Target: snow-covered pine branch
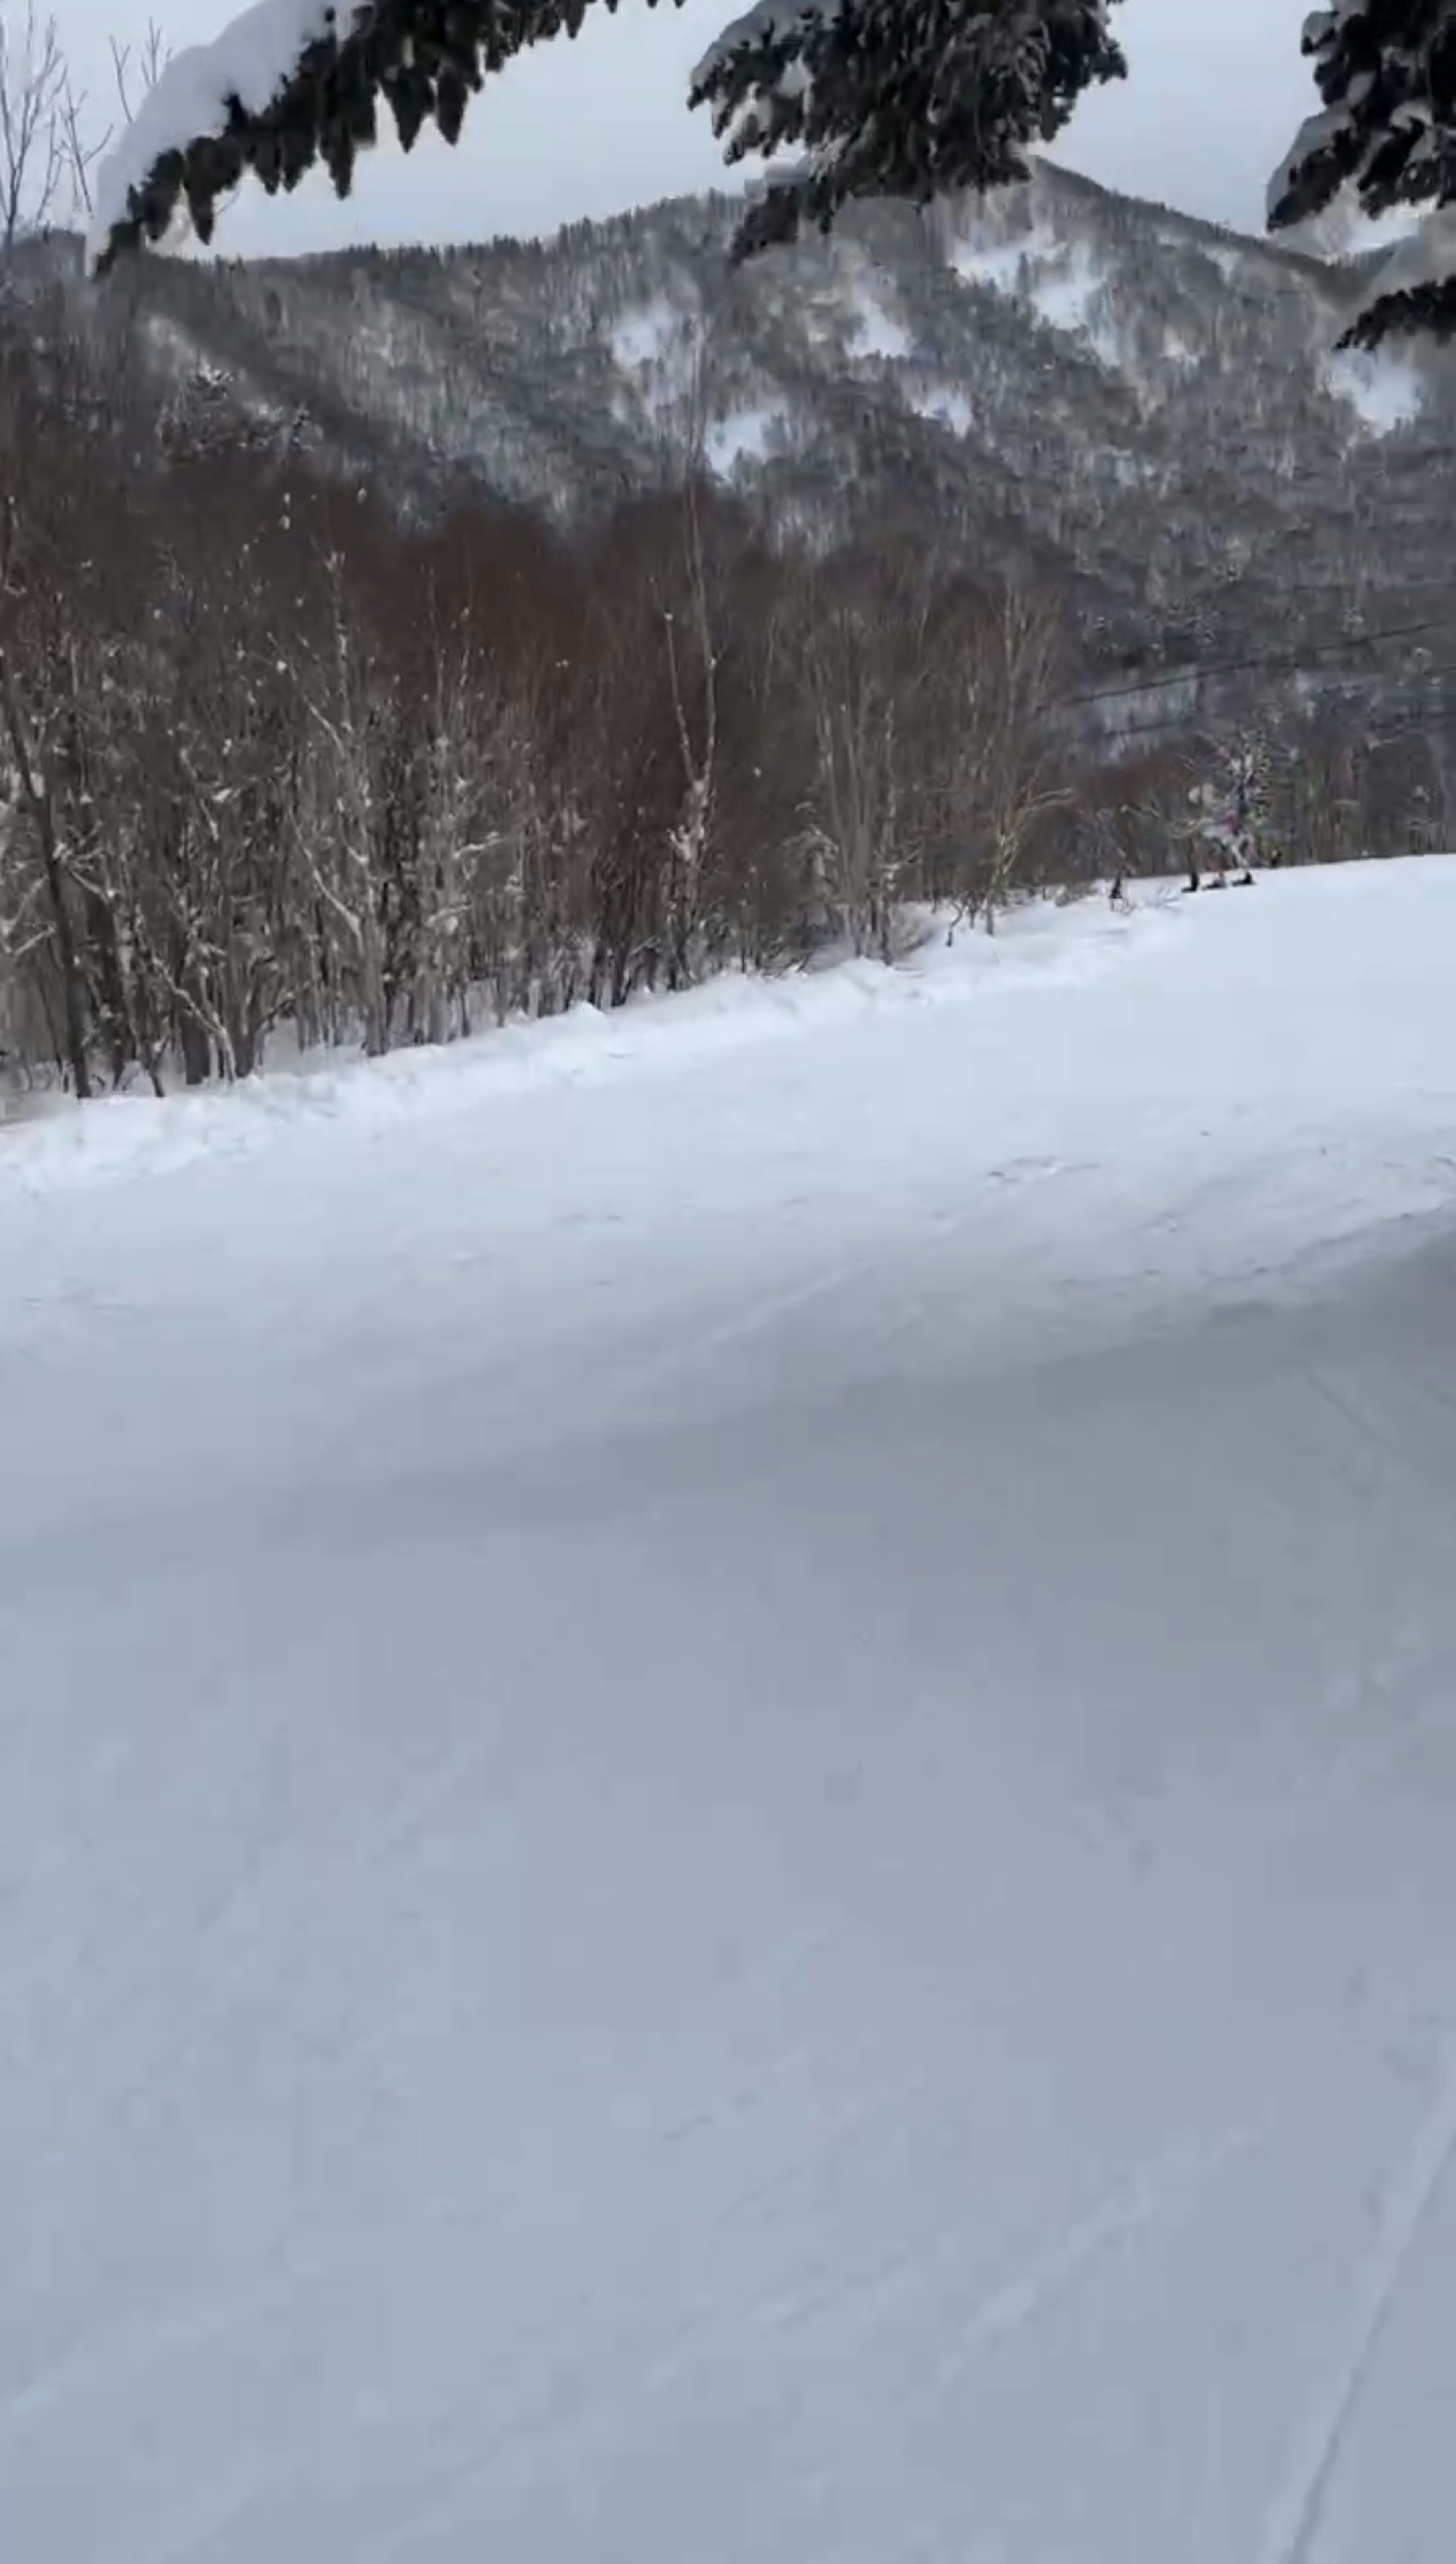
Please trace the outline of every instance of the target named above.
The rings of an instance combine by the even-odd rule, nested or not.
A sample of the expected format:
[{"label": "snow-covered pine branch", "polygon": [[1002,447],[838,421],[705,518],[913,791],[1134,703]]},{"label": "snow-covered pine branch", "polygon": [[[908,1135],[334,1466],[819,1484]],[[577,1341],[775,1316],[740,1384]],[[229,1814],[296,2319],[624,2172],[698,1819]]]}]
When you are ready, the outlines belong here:
[{"label": "snow-covered pine branch", "polygon": [[1456,325],[1456,225],[1442,211],[1456,195],[1456,0],[1334,0],[1307,20],[1302,47],[1313,62],[1323,107],[1305,122],[1270,184],[1268,210],[1271,229],[1285,228],[1321,212],[1348,189],[1371,218],[1401,206],[1433,205],[1439,210],[1423,232],[1401,245],[1377,272],[1342,343],[1372,347],[1394,332],[1427,331],[1446,336]]},{"label": "snow-covered pine branch", "polygon": [[[1115,0],[765,0],[727,30],[697,71],[692,99],[709,107],[732,157],[801,144],[807,162],[773,198],[780,231],[806,215],[826,223],[849,196],[878,193],[923,199],[944,187],[993,185],[1025,173],[1027,147],[1059,131],[1084,88],[1124,69],[1108,27]],[[107,159],[97,182],[94,257],[103,269],[122,250],[163,238],[180,206],[208,239],[218,202],[250,170],[272,191],[292,187],[321,157],[340,193],[348,192],[357,152],[375,141],[380,100],[388,106],[405,149],[431,119],[452,142],[485,76],[527,48],[580,28],[586,0],[258,0],[212,41],[176,55]],[[756,208],[744,228],[742,248],[762,245],[763,218]]]},{"label": "snow-covered pine branch", "polygon": [[181,207],[204,242],[211,237],[217,203],[251,171],[270,192],[292,188],[321,158],[341,196],[349,191],[357,152],[376,142],[380,100],[386,103],[406,151],[431,119],[450,142],[458,138],[470,95],[517,54],[563,31],[575,35],[591,0],[454,0],[448,9],[432,0],[256,0],[213,39],[178,53],[168,63],[99,175],[93,243],[94,263],[104,270],[120,251],[163,239]]},{"label": "snow-covered pine branch", "polygon": [[[1125,71],[1110,19],[1118,0],[758,0],[711,46],[692,82],[692,103],[707,107],[730,160],[791,154],[748,208],[736,242],[741,256],[794,236],[805,220],[827,226],[850,198],[881,195],[923,201],[946,189],[993,187],[1027,175],[1029,148],[1062,130],[1084,91]],[[251,171],[271,190],[292,188],[319,158],[346,194],[358,151],[374,142],[382,99],[407,149],[428,120],[456,140],[472,94],[518,53],[580,27],[588,0],[254,0],[216,39],[175,56],[102,169],[96,193],[94,260],[104,270],[121,250],[162,239],[181,206],[206,241],[220,201]],[[1303,37],[1323,99],[1270,186],[1271,227],[1305,221],[1351,187],[1367,213],[1456,198],[1456,0],[1337,0],[1311,17]],[[1393,329],[1456,327],[1456,251],[1439,222],[1418,252],[1402,251],[1356,315],[1349,339],[1369,346]]]},{"label": "snow-covered pine branch", "polygon": [[1030,147],[1059,133],[1088,86],[1123,75],[1126,63],[1110,32],[1109,11],[1119,0],[994,0],[978,10],[938,0],[760,0],[716,42],[695,73],[690,103],[709,107],[730,161],[795,145],[803,156],[751,209],[739,236],[739,253],[746,254],[793,236],[805,220],[827,227],[843,204],[858,196],[902,197],[920,203],[956,188],[985,189],[1028,177]]}]

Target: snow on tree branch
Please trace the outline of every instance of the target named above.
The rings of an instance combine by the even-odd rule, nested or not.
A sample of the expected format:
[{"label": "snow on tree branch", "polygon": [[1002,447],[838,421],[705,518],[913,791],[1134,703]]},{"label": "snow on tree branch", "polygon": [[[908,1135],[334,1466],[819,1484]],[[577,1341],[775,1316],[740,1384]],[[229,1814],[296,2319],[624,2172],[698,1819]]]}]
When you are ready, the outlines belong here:
[{"label": "snow on tree branch", "polygon": [[1456,331],[1456,206],[1439,209],[1422,227],[1395,248],[1377,267],[1341,344],[1372,348],[1391,335],[1424,333],[1447,337]]},{"label": "snow on tree branch", "polygon": [[[1109,0],[765,0],[720,39],[698,72],[692,97],[709,107],[732,158],[801,144],[808,164],[775,194],[779,228],[795,228],[801,213],[825,222],[850,195],[877,193],[924,198],[943,186],[990,185],[1025,174],[1027,146],[1058,131],[1088,83],[1122,74],[1123,60],[1108,30]],[[217,203],[251,169],[270,190],[293,187],[320,156],[340,193],[347,193],[357,151],[376,140],[378,100],[385,99],[406,149],[431,118],[453,142],[472,93],[519,52],[579,27],[591,0],[259,0],[215,40],[176,56],[99,174],[93,260],[104,270],[120,251],[161,239],[184,204],[201,239],[210,238]],[[753,213],[741,247],[762,246],[762,213]]]},{"label": "snow on tree branch", "polygon": [[104,272],[121,251],[162,240],[182,204],[202,240],[211,238],[217,203],[251,170],[271,193],[292,188],[321,158],[339,195],[348,194],[357,153],[377,139],[378,102],[384,99],[406,151],[429,120],[453,143],[459,135],[470,96],[515,55],[563,31],[576,35],[590,0],[257,0],[213,40],[175,55],[99,174],[92,263]]},{"label": "snow on tree branch", "polygon": [[[1301,128],[1269,187],[1270,228],[1282,228],[1322,211],[1348,187],[1370,217],[1403,205],[1447,206],[1456,196],[1456,0],[1334,0],[1306,21],[1302,50],[1312,59],[1323,106]],[[1456,239],[1450,221],[1439,216],[1415,242],[1404,243],[1380,269],[1343,343],[1373,346],[1392,331],[1420,329],[1446,334],[1456,327]]]},{"label": "snow on tree branch", "polygon": [[750,214],[738,246],[745,253],[794,234],[805,217],[826,227],[842,204],[860,194],[925,200],[951,188],[991,188],[1029,175],[1028,148],[1059,133],[1088,86],[1124,74],[1124,58],[1111,36],[1108,13],[1117,0],[996,0],[972,10],[952,0],[760,0],[713,46],[694,78],[690,103],[708,105],[730,161],[796,144],[805,156]]},{"label": "snow on tree branch", "polygon": [[1336,0],[1306,20],[1302,49],[1312,62],[1324,107],[1303,125],[1270,185],[1269,220],[1278,229],[1324,209],[1344,186],[1353,185],[1367,214],[1379,214],[1398,204],[1430,201],[1443,194],[1453,167],[1453,107],[1456,103],[1456,0]]},{"label": "snow on tree branch", "polygon": [[[945,189],[993,187],[1026,176],[1030,147],[1060,132],[1086,89],[1126,69],[1110,27],[1117,0],[758,0],[714,43],[693,79],[691,103],[707,107],[730,162],[755,154],[780,162],[773,183],[749,206],[736,245],[741,256],[794,236],[806,220],[826,227],[849,199],[879,195],[923,201]],[[174,59],[99,173],[94,258],[104,270],[121,250],[161,239],[184,204],[201,239],[210,238],[217,204],[251,170],[270,191],[292,187],[321,157],[340,194],[348,192],[357,151],[376,140],[379,100],[385,100],[406,149],[429,119],[453,142],[482,80],[523,50],[579,28],[590,0],[259,0],[213,41]],[[1350,187],[1366,213],[1456,200],[1456,0],[1333,0],[1309,19],[1302,39],[1323,100],[1270,186],[1271,226],[1306,220]],[[1393,327],[1456,328],[1456,250],[1449,225],[1436,225],[1419,253],[1400,253],[1354,320],[1349,340],[1371,345]]]}]

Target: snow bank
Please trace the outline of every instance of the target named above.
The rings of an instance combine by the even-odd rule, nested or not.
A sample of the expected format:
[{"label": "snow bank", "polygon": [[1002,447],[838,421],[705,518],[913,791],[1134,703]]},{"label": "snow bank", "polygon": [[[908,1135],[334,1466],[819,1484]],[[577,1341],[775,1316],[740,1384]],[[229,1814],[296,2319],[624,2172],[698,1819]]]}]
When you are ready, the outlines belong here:
[{"label": "snow bank", "polygon": [[561,1017],[513,1024],[446,1047],[401,1049],[373,1062],[326,1052],[299,1071],[266,1073],[237,1085],[155,1098],[138,1095],[34,1105],[22,1119],[0,1120],[0,1183],[41,1190],[179,1168],[206,1154],[242,1158],[266,1149],[300,1123],[335,1124],[368,1134],[417,1119],[473,1114],[526,1093],[644,1074],[674,1075],[689,1061],[748,1049],[844,1024],[870,1010],[964,1001],[1030,974],[1078,977],[1110,965],[1124,949],[1157,931],[1163,895],[1151,891],[1139,911],[1118,917],[1094,900],[1068,909],[1037,901],[1010,911],[995,936],[925,925],[925,940],[897,966],[857,960],[769,978],[730,971],[681,995],[640,997],[624,1008],[605,1012],[583,1003]]},{"label": "snow bank", "polygon": [[[1449,2564],[1456,2507],[1456,1871],[1455,863],[1277,878],[1135,917],[1042,912],[907,969],[748,985],[241,1095],[108,1109],[6,1139],[0,1191],[0,2556],[17,2564]],[[69,1176],[59,1150],[138,1178],[25,1192],[16,1166]],[[150,1169],[190,1124],[201,1157],[163,1185]],[[1363,1251],[1336,1274],[1309,1255],[1345,1229]]]}]

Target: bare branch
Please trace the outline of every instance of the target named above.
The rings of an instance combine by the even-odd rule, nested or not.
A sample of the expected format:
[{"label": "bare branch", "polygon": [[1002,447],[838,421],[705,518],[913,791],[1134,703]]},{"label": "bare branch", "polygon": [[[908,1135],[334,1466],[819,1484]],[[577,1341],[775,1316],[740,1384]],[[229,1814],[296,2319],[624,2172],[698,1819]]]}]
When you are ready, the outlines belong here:
[{"label": "bare branch", "polygon": [[56,107],[56,129],[60,139],[64,163],[70,174],[73,211],[84,216],[89,224],[94,214],[93,169],[109,145],[114,128],[110,123],[99,130],[88,129],[89,93],[75,91],[68,73],[62,84]]},{"label": "bare branch", "polygon": [[23,232],[44,227],[52,216],[67,162],[62,109],[67,74],[56,17],[41,18],[35,0],[28,0],[25,18],[18,24],[0,12],[0,250],[9,252]]}]

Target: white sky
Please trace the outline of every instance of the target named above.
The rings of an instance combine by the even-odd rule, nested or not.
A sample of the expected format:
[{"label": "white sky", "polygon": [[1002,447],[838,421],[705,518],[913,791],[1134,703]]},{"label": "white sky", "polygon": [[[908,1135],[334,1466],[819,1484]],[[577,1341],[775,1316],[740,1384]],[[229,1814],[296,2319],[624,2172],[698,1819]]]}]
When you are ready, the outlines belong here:
[{"label": "white sky", "polygon": [[[361,162],[351,203],[335,205],[321,179],[273,206],[255,190],[230,213],[217,245],[235,254],[317,249],[359,240],[474,240],[503,231],[532,232],[717,182],[722,173],[711,131],[683,105],[688,73],[706,46],[742,0],[695,0],[650,14],[640,0],[624,0],[620,17],[593,8],[575,46],[562,40],[522,59],[473,104],[461,143],[453,153],[429,134],[407,167],[394,147]],[[1298,46],[1308,0],[1219,0],[1208,9],[1184,0],[1126,0],[1119,19],[1133,80],[1086,103],[1058,155],[1104,182],[1253,230],[1262,224],[1264,184],[1303,115],[1319,103]],[[99,101],[108,92],[107,37],[140,38],[152,13],[177,45],[211,35],[238,10],[234,0],[61,0],[62,19],[78,74]]]}]

